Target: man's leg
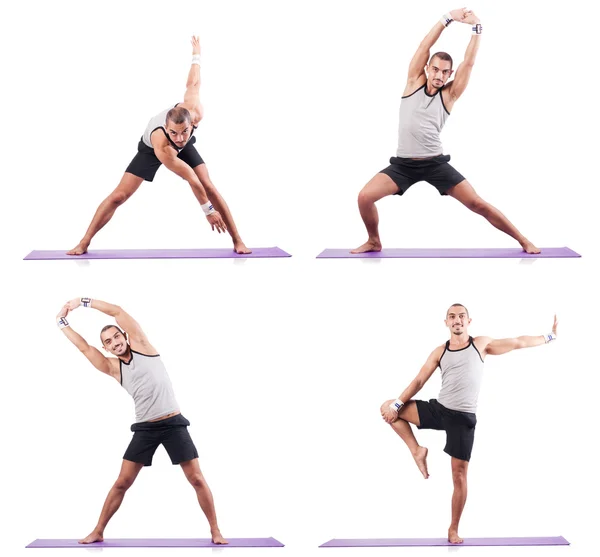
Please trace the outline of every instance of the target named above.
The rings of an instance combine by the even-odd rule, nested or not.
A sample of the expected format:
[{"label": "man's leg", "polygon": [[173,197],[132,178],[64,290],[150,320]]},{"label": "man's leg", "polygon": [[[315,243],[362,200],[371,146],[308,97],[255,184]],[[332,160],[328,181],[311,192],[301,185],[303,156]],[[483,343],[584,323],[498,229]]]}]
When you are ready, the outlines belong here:
[{"label": "man's leg", "polygon": [[209,523],[213,543],[218,544],[226,544],[228,543],[222,536],[218,526],[212,494],[204,478],[199,466],[198,458],[180,463],[181,467],[190,483],[196,492],[198,501]]},{"label": "man's leg", "polygon": [[246,247],[240,236],[230,211],[225,201],[216,188],[210,179],[206,165],[204,163],[192,168],[201,182],[210,201],[214,207],[221,215],[233,240],[234,248],[234,252],[242,254],[248,254],[252,251]]},{"label": "man's leg", "polygon": [[463,542],[463,539],[459,537],[458,532],[459,523],[465,504],[467,496],[467,481],[468,461],[458,459],[451,456],[452,473],[454,488],[452,499],[452,517],[451,524],[448,531],[448,540],[452,543],[458,544]]},{"label": "man's leg", "polygon": [[67,253],[69,255],[80,255],[86,253],[92,239],[101,228],[107,224],[114,214],[117,208],[121,205],[137,190],[144,180],[144,179],[126,171],[118,186],[99,206],[83,238],[78,245]]},{"label": "man's leg", "polygon": [[123,460],[121,470],[117,480],[111,489],[106,499],[98,522],[92,533],[85,538],[79,541],[80,544],[85,544],[103,541],[103,535],[105,527],[111,518],[119,508],[126,492],[133,483],[141,469],[143,468],[143,464],[132,462],[127,460]]},{"label": "man's leg", "polygon": [[378,213],[375,202],[386,196],[393,195],[398,192],[398,187],[388,175],[382,173],[378,173],[368,182],[360,192],[358,196],[358,204],[360,213],[368,233],[368,239],[366,243],[351,251],[352,253],[376,252],[381,251],[382,247],[378,229],[379,219]]},{"label": "man's leg", "polygon": [[459,201],[472,211],[484,217],[495,227],[513,238],[519,242],[525,252],[532,254],[540,253],[541,251],[518,231],[516,227],[496,208],[479,197],[469,182],[465,180],[448,190],[448,194]]},{"label": "man's leg", "polygon": [[[426,480],[429,477],[426,458],[428,453],[428,449],[419,445],[413,432],[410,423],[419,426],[420,422],[416,402],[410,401],[404,405],[399,414],[399,418],[390,424],[393,430],[398,434],[408,447],[419,469]],[[394,400],[389,400],[382,405],[381,410],[387,409]]]}]

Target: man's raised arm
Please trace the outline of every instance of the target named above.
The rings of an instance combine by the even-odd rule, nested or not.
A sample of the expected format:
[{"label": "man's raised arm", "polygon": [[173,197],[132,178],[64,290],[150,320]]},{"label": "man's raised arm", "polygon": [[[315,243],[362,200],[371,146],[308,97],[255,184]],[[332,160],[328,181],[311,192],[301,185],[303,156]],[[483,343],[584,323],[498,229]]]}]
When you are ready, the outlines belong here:
[{"label": "man's raised arm", "polygon": [[146,349],[154,350],[147,338],[140,325],[126,312],[120,306],[108,303],[100,300],[88,298],[75,298],[67,303],[66,307],[71,311],[81,306],[89,308],[95,309],[112,317],[116,320],[117,324],[123,331],[127,333],[129,341],[135,345],[138,344],[142,346]]},{"label": "man's raised arm", "polygon": [[67,304],[61,310],[56,317],[57,321],[57,325],[68,339],[75,345],[95,368],[104,373],[112,376],[112,369],[108,358],[101,354],[99,350],[90,346],[84,338],[72,329],[66,318],[70,310]]},{"label": "man's raised arm", "polygon": [[409,65],[408,76],[408,84],[415,82],[420,76],[424,75],[424,69],[428,62],[430,57],[430,50],[437,41],[446,27],[453,21],[462,22],[469,12],[466,8],[452,10],[444,15],[433,27],[420,44]]},{"label": "man's raised arm", "polygon": [[186,91],[184,95],[184,101],[183,105],[189,110],[195,112],[200,120],[203,115],[203,110],[200,101],[199,91],[200,87],[200,48],[199,37],[193,36],[191,40],[192,46],[193,47],[192,56],[191,68],[190,68],[186,85]]},{"label": "man's raised arm", "polygon": [[473,33],[470,41],[467,47],[464,59],[458,67],[456,73],[454,80],[448,84],[450,95],[453,101],[456,101],[464,92],[469,82],[472,70],[474,66],[477,54],[480,44],[482,29],[479,18],[472,12],[469,12],[463,20],[463,22],[472,25]]}]

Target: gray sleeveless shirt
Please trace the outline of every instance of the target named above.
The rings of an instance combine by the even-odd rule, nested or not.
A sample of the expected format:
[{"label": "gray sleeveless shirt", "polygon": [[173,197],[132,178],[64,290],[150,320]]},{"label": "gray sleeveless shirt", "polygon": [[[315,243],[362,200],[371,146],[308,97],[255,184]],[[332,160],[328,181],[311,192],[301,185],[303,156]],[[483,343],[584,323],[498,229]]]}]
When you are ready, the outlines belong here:
[{"label": "gray sleeveless shirt", "polygon": [[146,422],[180,410],[174,395],[173,388],[165,367],[159,355],[148,356],[131,350],[131,360],[127,363],[120,359],[121,384],[133,398],[135,404],[136,422]]},{"label": "gray sleeveless shirt", "polygon": [[477,408],[477,403],[482,381],[484,364],[480,354],[473,342],[473,338],[469,336],[469,346],[459,350],[449,350],[449,340],[440,361],[440,366],[442,377],[442,386],[438,398],[438,402],[447,408],[457,411],[475,413]]},{"label": "gray sleeveless shirt", "polygon": [[444,152],[440,138],[440,133],[449,115],[444,105],[440,89],[433,96],[427,95],[426,84],[408,96],[402,97],[400,107],[399,136],[396,156],[406,158],[418,158],[438,156]]},{"label": "gray sleeveless shirt", "polygon": [[[151,136],[154,131],[158,129],[163,129],[164,133],[172,147],[179,151],[183,148],[176,145],[170,138],[165,128],[167,114],[173,107],[169,107],[150,119],[142,136],[142,141],[147,147],[153,148],[151,141]],[[189,139],[191,139],[196,128],[194,125]]]}]

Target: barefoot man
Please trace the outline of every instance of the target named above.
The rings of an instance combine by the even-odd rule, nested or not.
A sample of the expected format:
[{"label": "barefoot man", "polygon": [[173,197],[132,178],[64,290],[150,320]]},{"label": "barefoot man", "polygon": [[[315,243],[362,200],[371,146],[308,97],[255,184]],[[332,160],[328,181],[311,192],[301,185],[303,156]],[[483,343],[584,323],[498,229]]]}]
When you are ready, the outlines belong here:
[{"label": "barefoot man", "polygon": [[[359,192],[358,201],[360,213],[368,232],[368,241],[350,253],[376,252],[382,249],[378,228],[379,218],[375,202],[388,195],[403,195],[410,186],[419,181],[425,181],[436,187],[440,194],[454,197],[472,211],[484,217],[495,227],[517,240],[526,253],[540,253],[539,249],[520,233],[512,223],[497,209],[479,197],[469,182],[449,164],[450,156],[443,154],[440,133],[456,102],[466,89],[481,40],[482,28],[480,21],[472,11],[465,9],[457,9],[446,14],[434,26],[421,43],[409,66],[408,76],[400,107],[399,139],[396,157],[390,158],[390,165],[379,173]],[[443,31],[453,20],[471,25],[473,34],[467,48],[464,61],[458,66],[454,80],[448,81],[453,72],[453,62],[451,56],[444,52],[437,52],[430,57],[430,50],[439,38]]]},{"label": "barefoot man", "polygon": [[[201,508],[208,520],[213,544],[228,544],[219,531],[212,495],[198,464],[198,454],[187,428],[191,424],[180,412],[169,377],[160,356],[148,339],[137,322],[119,306],[87,298],[77,298],[65,304],[57,316],[57,324],[64,334],[86,357],[94,367],[116,380],[134,398],[136,421],[130,428],[135,433],[124,455],[119,476],[107,496],[98,522],[92,533],[78,542],[84,544],[103,541],[105,527],[120,506],[126,493],[144,466],[151,466],[154,453],[159,445],[163,444],[173,464],[179,464],[188,480],[194,489]],[[99,334],[104,350],[116,357],[105,357],[71,328],[67,320],[67,315],[80,306],[96,309],[114,318],[117,325],[106,325]]]},{"label": "barefoot man", "polygon": [[[467,309],[462,304],[454,304],[448,309],[445,323],[450,332],[450,340],[433,351],[417,376],[397,399],[386,401],[381,407],[381,413],[384,419],[408,446],[419,469],[425,478],[429,477],[426,459],[428,450],[418,444],[410,425],[414,424],[420,429],[446,430],[446,444],[444,451],[450,455],[454,489],[451,506],[452,516],[447,539],[452,543],[463,543],[458,534],[459,521],[467,498],[467,472],[474,440],[477,402],[483,374],[484,359],[489,355],[499,355],[518,349],[542,345],[557,339],[557,321],[555,316],[551,333],[538,336],[521,336],[517,338],[495,340],[489,337],[469,337],[468,327],[471,322]],[[428,401],[412,400],[439,366],[441,371],[442,385],[438,398]]]},{"label": "barefoot man", "polygon": [[118,186],[99,206],[83,238],[78,245],[66,254],[71,255],[80,255],[86,253],[90,243],[99,230],[109,222],[118,207],[124,203],[140,186],[144,180],[152,182],[157,171],[161,164],[188,182],[206,217],[212,228],[220,233],[228,231],[232,238],[235,252],[241,254],[251,253],[242,240],[239,234],[227,204],[210,179],[206,165],[194,146],[196,139],[193,134],[203,116],[203,109],[199,98],[200,78],[200,46],[198,37],[192,37],[193,50],[192,59],[183,102],[164,110],[151,119],[138,145],[138,152],[126,170]]}]

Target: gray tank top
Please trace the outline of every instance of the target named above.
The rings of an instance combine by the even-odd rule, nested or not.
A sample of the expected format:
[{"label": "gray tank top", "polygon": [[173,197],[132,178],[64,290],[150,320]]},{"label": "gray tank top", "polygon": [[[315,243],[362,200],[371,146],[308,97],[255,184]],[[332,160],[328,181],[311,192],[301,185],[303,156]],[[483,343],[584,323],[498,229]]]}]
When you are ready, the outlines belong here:
[{"label": "gray tank top", "polygon": [[148,356],[131,350],[131,360],[127,363],[120,359],[121,384],[134,399],[135,406],[136,422],[146,422],[180,410],[174,395],[173,388],[165,367],[159,355]]},{"label": "gray tank top", "polygon": [[438,402],[447,408],[457,411],[475,413],[477,408],[477,403],[482,381],[484,363],[479,352],[473,342],[473,338],[469,336],[469,346],[459,350],[449,350],[449,340],[440,361],[440,366],[442,377],[442,386],[438,398]]},{"label": "gray tank top", "polygon": [[406,158],[418,158],[438,156],[444,152],[440,138],[440,133],[449,115],[443,103],[440,89],[432,96],[428,95],[425,84],[409,96],[402,97],[400,107],[399,132],[398,146],[396,156]]},{"label": "gray tank top", "polygon": [[[179,152],[183,147],[178,147],[170,138],[165,128],[167,114],[173,107],[169,107],[150,119],[142,136],[142,141],[147,147],[153,148],[151,141],[151,134],[158,129],[162,129],[170,144]],[[191,138],[196,128],[193,126],[192,134],[189,136]]]}]

